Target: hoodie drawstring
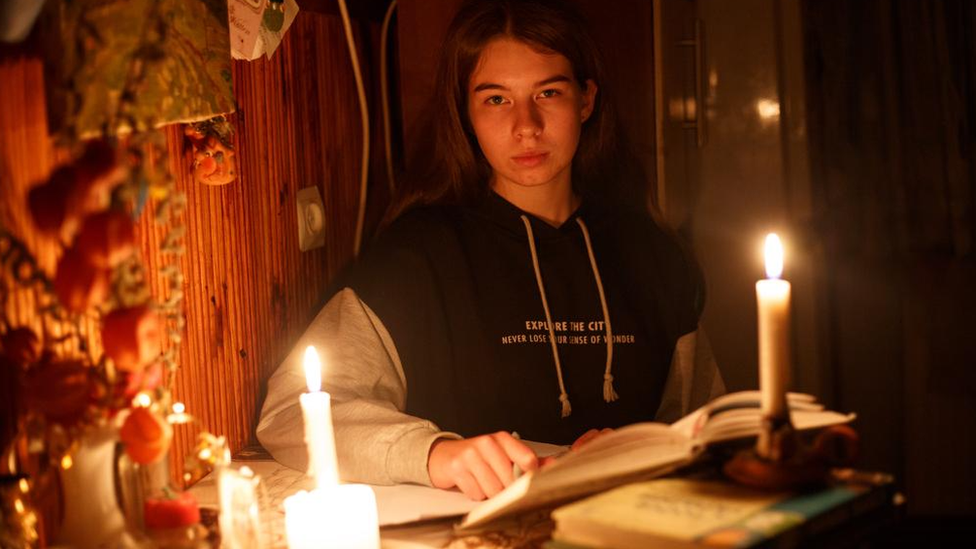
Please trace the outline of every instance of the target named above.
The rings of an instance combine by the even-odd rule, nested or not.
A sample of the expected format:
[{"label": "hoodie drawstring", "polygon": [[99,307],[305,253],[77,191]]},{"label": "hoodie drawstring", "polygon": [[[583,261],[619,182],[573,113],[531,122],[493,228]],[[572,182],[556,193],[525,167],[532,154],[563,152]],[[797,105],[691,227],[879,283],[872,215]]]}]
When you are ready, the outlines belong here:
[{"label": "hoodie drawstring", "polygon": [[603,312],[607,343],[606,363],[604,377],[604,383],[603,390],[604,400],[609,403],[615,401],[619,398],[613,387],[613,378],[611,371],[613,352],[613,339],[609,313],[601,278],[593,252],[590,236],[587,228],[581,218],[577,217],[576,220],[582,231],[600,299]]},{"label": "hoodie drawstring", "polygon": [[[521,219],[525,227],[528,239],[532,261],[543,307],[546,316],[546,320],[560,392],[559,399],[562,406],[561,417],[568,417],[571,413],[571,407],[568,395],[565,388],[552,319],[546,296],[537,254],[533,230],[527,216],[521,215]],[[613,387],[613,377],[611,373],[613,341],[609,314],[602,282],[592,249],[592,245],[587,228],[580,218],[576,218],[583,234],[591,266],[596,283],[603,311],[607,342],[607,358],[604,376],[603,394],[605,402],[613,402],[619,398]]]}]

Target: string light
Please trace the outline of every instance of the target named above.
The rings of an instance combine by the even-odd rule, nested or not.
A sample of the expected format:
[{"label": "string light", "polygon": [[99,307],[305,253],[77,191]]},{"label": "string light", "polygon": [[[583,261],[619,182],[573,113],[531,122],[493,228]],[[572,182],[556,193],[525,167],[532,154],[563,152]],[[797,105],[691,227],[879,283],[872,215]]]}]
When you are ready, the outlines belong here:
[{"label": "string light", "polygon": [[146,393],[142,392],[135,396],[133,400],[133,405],[137,407],[149,407],[152,402],[151,397]]}]

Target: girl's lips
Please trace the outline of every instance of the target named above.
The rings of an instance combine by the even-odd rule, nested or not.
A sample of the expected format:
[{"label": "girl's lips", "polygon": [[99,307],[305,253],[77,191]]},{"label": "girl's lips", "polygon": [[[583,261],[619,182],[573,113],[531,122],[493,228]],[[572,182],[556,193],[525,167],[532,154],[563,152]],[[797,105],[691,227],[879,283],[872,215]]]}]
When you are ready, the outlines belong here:
[{"label": "girl's lips", "polygon": [[545,152],[540,152],[512,157],[512,160],[516,163],[524,167],[534,167],[539,165],[545,161],[549,153]]}]

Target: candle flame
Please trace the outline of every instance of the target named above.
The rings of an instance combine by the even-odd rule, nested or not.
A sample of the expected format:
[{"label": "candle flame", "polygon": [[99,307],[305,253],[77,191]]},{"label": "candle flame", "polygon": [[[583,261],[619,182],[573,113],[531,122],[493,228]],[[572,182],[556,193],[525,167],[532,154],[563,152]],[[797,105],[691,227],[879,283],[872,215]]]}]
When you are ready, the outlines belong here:
[{"label": "candle flame", "polygon": [[304,360],[303,364],[308,390],[310,392],[319,392],[321,389],[321,364],[319,356],[314,346],[308,346],[305,351]]},{"label": "candle flame", "polygon": [[778,236],[774,233],[769,233],[766,238],[764,252],[767,278],[776,279],[780,278],[783,271],[784,253],[782,244]]},{"label": "candle flame", "polygon": [[185,405],[181,402],[177,402],[172,405],[172,410],[174,414],[183,414],[185,411]]}]

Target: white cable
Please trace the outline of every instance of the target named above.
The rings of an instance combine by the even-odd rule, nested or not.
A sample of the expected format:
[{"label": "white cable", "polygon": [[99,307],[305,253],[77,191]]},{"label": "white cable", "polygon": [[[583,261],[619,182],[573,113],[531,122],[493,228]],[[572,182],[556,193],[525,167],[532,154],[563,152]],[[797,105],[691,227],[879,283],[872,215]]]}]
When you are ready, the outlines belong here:
[{"label": "white cable", "polygon": [[380,64],[380,76],[381,98],[383,119],[386,168],[389,189],[391,197],[395,189],[395,181],[394,177],[390,122],[390,109],[387,78],[387,58],[389,25],[397,5],[397,0],[392,0],[385,14],[381,29]]},{"label": "white cable", "polygon": [[370,142],[368,108],[365,95],[364,86],[349,17],[345,0],[339,0],[339,7],[353,69],[359,100],[363,137],[361,167],[360,198],[354,244],[354,255],[358,257],[361,245],[365,219],[367,192],[369,149]]}]

